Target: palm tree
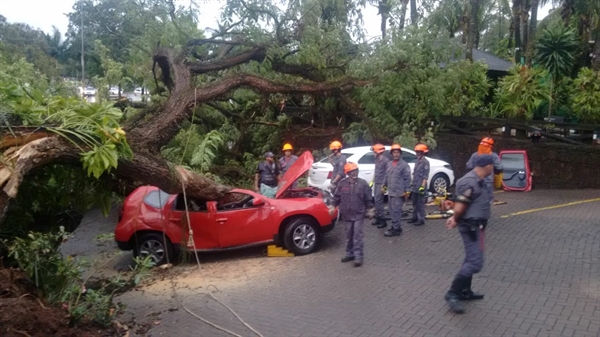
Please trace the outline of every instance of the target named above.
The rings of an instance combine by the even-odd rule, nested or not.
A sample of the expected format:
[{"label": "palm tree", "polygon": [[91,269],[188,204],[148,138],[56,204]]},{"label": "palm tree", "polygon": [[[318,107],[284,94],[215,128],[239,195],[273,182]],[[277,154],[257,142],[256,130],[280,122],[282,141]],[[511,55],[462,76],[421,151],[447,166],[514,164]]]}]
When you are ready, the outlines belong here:
[{"label": "palm tree", "polygon": [[577,56],[578,41],[576,33],[571,29],[562,25],[557,25],[543,30],[539,37],[536,47],[535,62],[550,73],[550,87],[549,116],[551,115],[552,107],[552,96],[555,82],[570,74],[576,62]]}]

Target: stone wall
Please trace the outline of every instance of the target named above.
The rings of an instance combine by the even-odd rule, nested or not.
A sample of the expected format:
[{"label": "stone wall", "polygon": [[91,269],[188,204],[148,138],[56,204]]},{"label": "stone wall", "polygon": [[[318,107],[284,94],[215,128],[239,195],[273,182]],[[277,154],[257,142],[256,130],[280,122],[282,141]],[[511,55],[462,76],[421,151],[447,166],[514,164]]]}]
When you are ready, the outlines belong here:
[{"label": "stone wall", "polygon": [[[504,139],[498,136],[494,137],[495,143],[494,151],[498,153],[505,149],[512,149],[527,150],[530,161],[530,166],[533,173],[533,188],[567,189],[582,188],[595,188],[600,189],[600,147],[580,146],[556,143],[533,143],[529,140]],[[431,157],[444,160],[452,164],[457,179],[463,176],[466,172],[466,163],[472,153],[476,151],[481,137],[437,133],[435,137],[438,147],[430,152]]]}]

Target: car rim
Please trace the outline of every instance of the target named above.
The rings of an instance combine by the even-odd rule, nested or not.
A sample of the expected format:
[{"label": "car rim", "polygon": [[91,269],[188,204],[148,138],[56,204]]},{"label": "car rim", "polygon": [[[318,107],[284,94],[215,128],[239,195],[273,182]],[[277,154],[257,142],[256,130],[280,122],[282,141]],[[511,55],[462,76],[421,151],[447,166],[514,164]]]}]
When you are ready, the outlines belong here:
[{"label": "car rim", "polygon": [[139,255],[143,258],[146,258],[147,256],[151,256],[152,262],[156,264],[163,259],[165,254],[163,245],[160,241],[154,240],[148,240],[141,244]]},{"label": "car rim", "polygon": [[308,249],[314,245],[316,234],[314,230],[310,225],[306,224],[302,224],[295,229],[293,233],[293,241],[296,246],[297,247],[304,250]]},{"label": "car rim", "polygon": [[438,177],[434,182],[434,187],[435,191],[439,193],[443,191],[447,191],[447,184],[445,179],[441,177]]}]

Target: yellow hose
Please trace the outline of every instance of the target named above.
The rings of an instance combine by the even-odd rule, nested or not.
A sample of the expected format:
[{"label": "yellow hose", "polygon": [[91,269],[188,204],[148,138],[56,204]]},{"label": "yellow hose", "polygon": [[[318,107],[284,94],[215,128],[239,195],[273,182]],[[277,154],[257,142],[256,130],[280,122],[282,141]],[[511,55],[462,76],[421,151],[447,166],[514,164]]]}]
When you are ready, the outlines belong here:
[{"label": "yellow hose", "polygon": [[502,187],[503,175],[502,173],[499,173],[494,175],[494,188],[499,189]]}]

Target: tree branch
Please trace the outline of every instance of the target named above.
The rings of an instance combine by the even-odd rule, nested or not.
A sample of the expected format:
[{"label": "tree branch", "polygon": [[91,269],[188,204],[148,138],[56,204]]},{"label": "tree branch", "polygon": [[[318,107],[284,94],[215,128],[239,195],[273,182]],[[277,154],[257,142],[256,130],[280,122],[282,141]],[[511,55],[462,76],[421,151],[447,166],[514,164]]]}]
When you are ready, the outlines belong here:
[{"label": "tree branch", "polygon": [[[363,81],[352,79],[346,79],[335,82],[287,84],[276,83],[257,76],[245,74],[240,74],[225,78],[201,88],[173,92],[167,102],[162,108],[170,114],[156,115],[141,127],[127,130],[132,138],[131,143],[158,154],[160,147],[165,145],[180,129],[180,124],[189,116],[191,107],[195,104],[202,104],[220,97],[238,88],[245,87],[263,93],[288,93],[322,95],[333,95],[347,92],[357,86],[362,86],[372,83],[372,81]],[[154,135],[149,137],[146,135]]]},{"label": "tree branch", "polygon": [[227,69],[253,60],[258,61],[262,61],[266,55],[266,48],[263,46],[258,46],[253,49],[243,53],[220,60],[204,62],[199,61],[197,62],[187,62],[190,72],[197,75],[200,74]]}]

